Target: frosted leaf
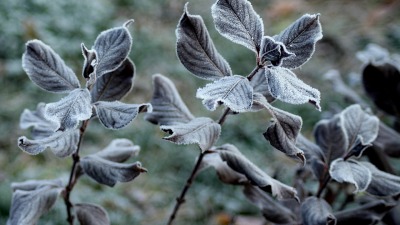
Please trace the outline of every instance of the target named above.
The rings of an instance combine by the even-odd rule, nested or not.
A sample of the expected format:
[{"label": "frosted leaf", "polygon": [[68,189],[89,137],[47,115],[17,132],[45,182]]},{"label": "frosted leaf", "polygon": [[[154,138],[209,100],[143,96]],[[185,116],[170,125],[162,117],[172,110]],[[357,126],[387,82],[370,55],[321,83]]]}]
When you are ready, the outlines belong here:
[{"label": "frosted leaf", "polygon": [[29,180],[21,182],[15,182],[11,183],[11,187],[13,192],[18,191],[16,190],[29,191],[33,191],[46,186],[55,187],[62,187],[62,183],[61,180],[57,179],[52,179],[54,180]]},{"label": "frosted leaf", "polygon": [[22,64],[23,68],[31,80],[37,85],[41,88],[45,90],[50,92],[61,93],[66,93],[70,91],[80,87],[79,81],[74,73],[64,62],[59,55],[54,52],[50,47],[39,40],[31,40],[26,43],[26,49],[23,55],[22,60]]},{"label": "frosted leaf", "polygon": [[86,203],[81,203],[77,204],[74,204],[75,213],[80,225],[110,225],[110,221],[107,213],[105,209],[99,205]]},{"label": "frosted leaf", "polygon": [[51,136],[43,138],[44,139],[31,140],[23,136],[18,139],[18,147],[22,150],[32,155],[36,155],[42,152],[47,148],[50,148],[53,153],[58,157],[63,158],[70,155],[76,151],[79,138],[79,129],[73,129],[64,132],[60,131],[55,132]]},{"label": "frosted leaf", "polygon": [[269,61],[274,66],[281,66],[282,63],[285,58],[289,57],[294,55],[294,54],[288,51],[283,43],[276,41],[272,38],[268,36],[264,36],[262,39],[261,44],[260,59],[261,64],[264,64]]},{"label": "frosted leaf", "polygon": [[94,154],[104,159],[115,162],[120,163],[124,162],[130,158],[138,155],[140,150],[140,148],[138,145],[134,145],[133,142],[127,139],[114,139],[107,147],[100,151]]},{"label": "frosted leaf", "polygon": [[336,223],[336,218],[333,214],[333,211],[331,207],[324,199],[315,197],[316,196],[312,196],[305,199],[301,206],[301,212],[303,224],[322,225],[335,225]]},{"label": "frosted leaf", "polygon": [[259,15],[255,12],[250,2],[246,0],[218,0],[212,7],[212,14],[217,31],[222,35],[231,41],[242,45],[258,54],[260,49],[261,40],[264,34],[264,27],[263,22]]},{"label": "frosted leaf", "polygon": [[96,61],[96,54],[95,50],[91,50],[87,49],[85,45],[82,42],[81,45],[81,49],[84,60],[82,71],[82,76],[87,79],[90,78],[91,74],[94,72],[94,68]]},{"label": "frosted leaf", "polygon": [[221,126],[209,118],[199,117],[201,118],[196,118],[187,123],[172,125],[167,126],[167,125],[160,126],[160,129],[171,134],[172,135],[162,138],[179,145],[194,144],[198,144],[201,150],[204,151],[209,150],[215,143],[218,139],[221,131]]},{"label": "frosted leaf", "polygon": [[132,38],[127,28],[128,25],[134,21],[130,20],[121,27],[118,27],[106,30],[100,33],[96,39],[93,48],[96,52],[96,61],[95,72],[97,77],[101,77],[101,76],[118,68],[128,56],[131,49],[132,42]]},{"label": "frosted leaf", "polygon": [[360,162],[360,164],[367,168],[370,172],[371,174],[371,178],[372,178],[370,183],[366,190],[367,193],[377,196],[398,196],[400,193],[400,177],[389,173],[384,172],[378,169],[372,164],[368,162]]},{"label": "frosted leaf", "polygon": [[135,73],[135,67],[132,61],[128,57],[118,68],[110,72],[106,73],[102,77],[97,77],[96,81],[92,87],[90,91],[92,102],[103,101],[113,101],[120,100],[127,94],[131,91],[133,85],[133,81]]},{"label": "frosted leaf", "polygon": [[174,84],[166,77],[160,74],[155,74],[157,75],[153,75],[153,94],[151,104],[154,110],[150,113],[146,113],[145,119],[153,123],[163,125],[172,125],[180,123],[186,123],[194,119],[194,117],[189,110],[185,104],[182,100]]},{"label": "frosted leaf", "polygon": [[243,191],[246,197],[255,205],[259,208],[261,212],[265,219],[275,224],[295,224],[298,220],[296,216],[290,209],[286,207],[281,203],[273,198],[258,187],[251,185],[246,185]]},{"label": "frosted leaf", "polygon": [[219,103],[223,103],[232,110],[236,112],[243,112],[250,109],[252,105],[253,95],[253,89],[249,82],[247,78],[237,75],[225,77],[206,85],[206,86],[197,90],[196,97],[203,99],[203,104],[209,111],[214,111]]},{"label": "frosted leaf", "polygon": [[[250,83],[253,88],[253,90],[254,94],[258,93],[263,95],[267,100],[270,104],[271,103],[275,101],[275,99],[271,94],[269,89],[269,85],[267,80],[264,74],[265,74],[265,68],[263,67],[264,68],[260,68],[256,74],[250,81]],[[253,101],[253,107],[256,102]]]},{"label": "frosted leaf", "polygon": [[132,180],[137,177],[141,173],[148,171],[140,165],[142,164],[139,162],[128,164],[117,163],[112,161],[107,160],[95,155],[89,155],[84,157],[80,161],[80,165],[84,172],[86,174],[99,183],[112,187],[118,182],[128,182]]},{"label": "frosted leaf", "polygon": [[297,194],[296,190],[292,187],[286,185],[277,180],[274,179],[265,173],[258,167],[255,165],[243,155],[239,154],[229,151],[218,151],[223,161],[225,161],[228,165],[230,167],[235,171],[239,173],[244,175],[252,184],[257,186],[266,191],[270,192],[271,194],[279,199],[293,198],[297,199]]},{"label": "frosted leaf", "polygon": [[151,111],[151,104],[128,104],[117,101],[111,102],[101,101],[97,101],[94,105],[97,115],[100,121],[106,128],[115,129],[120,129],[126,126],[135,119],[139,112]]},{"label": "frosted leaf", "polygon": [[320,111],[320,92],[316,89],[311,87],[296,77],[296,75],[288,69],[280,67],[273,67],[265,70],[265,75],[269,85],[271,95],[277,99],[288,103],[295,104],[301,104],[309,102],[315,106]]},{"label": "frosted leaf", "polygon": [[332,178],[337,181],[341,183],[346,182],[354,185],[355,187],[354,193],[365,191],[371,183],[372,175],[371,171],[367,167],[360,163],[354,160],[349,160],[345,161],[340,158],[333,161],[330,166],[329,172]]},{"label": "frosted leaf", "polygon": [[182,64],[192,73],[197,77],[208,80],[217,80],[222,77],[232,75],[232,73],[229,65],[226,61],[218,52],[215,47],[201,16],[188,14],[187,6],[188,2],[185,6],[184,12],[179,22],[176,30],[177,42],[177,55]]},{"label": "frosted leaf", "polygon": [[282,64],[282,67],[293,69],[298,68],[309,60],[314,52],[316,42],[322,38],[322,30],[321,25],[319,21],[319,14],[310,15],[306,14],[300,18],[290,25],[283,31],[278,35],[273,38],[278,41],[283,43],[286,47],[287,51],[294,53],[294,55],[285,59]]},{"label": "frosted leaf", "polygon": [[351,105],[341,112],[341,125],[346,133],[347,140],[348,146],[349,155],[354,155],[359,157],[367,147],[371,146],[373,141],[375,140],[378,135],[379,125],[379,120],[377,117],[364,112],[360,106],[361,105]]},{"label": "frosted leaf", "polygon": [[29,127],[33,127],[31,132],[32,134],[32,138],[35,139],[40,139],[51,136],[57,128],[57,124],[47,119],[46,118],[44,114],[45,108],[45,103],[39,103],[37,106],[36,111],[31,111],[27,109],[25,109],[21,115],[20,120],[20,128],[23,129],[28,129]]},{"label": "frosted leaf", "polygon": [[386,214],[388,212],[397,204],[393,202],[388,202],[382,199],[378,200],[372,201],[365,203],[360,206],[349,209],[343,211],[335,212],[334,214],[337,219],[337,224],[378,224]]},{"label": "frosted leaf", "polygon": [[56,201],[58,196],[62,189],[63,188],[48,185],[44,185],[32,190],[15,190],[12,195],[11,205],[9,219],[8,217],[7,225],[29,225],[36,224],[41,216],[49,211],[53,206]]},{"label": "frosted leaf", "polygon": [[79,122],[90,118],[92,114],[92,110],[90,92],[86,89],[76,89],[70,92],[69,95],[63,98],[59,101],[54,103],[50,103],[46,105],[45,110],[45,115],[48,120],[54,121],[57,125],[57,130],[61,130],[72,129],[76,128]]}]

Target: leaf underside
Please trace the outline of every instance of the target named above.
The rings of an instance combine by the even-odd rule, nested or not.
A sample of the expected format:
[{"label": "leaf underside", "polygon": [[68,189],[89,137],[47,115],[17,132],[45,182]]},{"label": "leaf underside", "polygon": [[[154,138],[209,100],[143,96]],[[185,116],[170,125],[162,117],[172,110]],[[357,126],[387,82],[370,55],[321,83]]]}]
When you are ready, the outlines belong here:
[{"label": "leaf underside", "polygon": [[104,208],[100,206],[95,204],[84,203],[80,203],[78,204],[74,204],[74,206],[76,214],[78,220],[81,225],[110,225],[110,221],[107,213]]}]

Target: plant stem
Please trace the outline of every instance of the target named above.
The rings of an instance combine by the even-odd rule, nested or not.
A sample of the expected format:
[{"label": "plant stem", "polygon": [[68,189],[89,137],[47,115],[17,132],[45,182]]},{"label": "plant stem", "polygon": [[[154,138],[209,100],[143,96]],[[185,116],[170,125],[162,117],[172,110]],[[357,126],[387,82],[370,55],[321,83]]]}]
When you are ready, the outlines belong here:
[{"label": "plant stem", "polygon": [[323,182],[321,183],[320,183],[318,191],[316,195],[317,198],[321,198],[320,197],[323,191],[331,180],[331,176],[328,174],[327,174]]},{"label": "plant stem", "polygon": [[77,169],[79,164],[80,158],[79,154],[80,148],[83,138],[83,136],[89,123],[90,119],[83,121],[82,126],[81,124],[80,131],[79,140],[77,145],[77,149],[72,155],[73,162],[70,174],[68,183],[63,192],[64,201],[66,206],[67,214],[67,220],[70,225],[73,225],[74,221],[74,217],[72,213],[73,204],[71,203],[70,199],[70,195],[77,181]]}]

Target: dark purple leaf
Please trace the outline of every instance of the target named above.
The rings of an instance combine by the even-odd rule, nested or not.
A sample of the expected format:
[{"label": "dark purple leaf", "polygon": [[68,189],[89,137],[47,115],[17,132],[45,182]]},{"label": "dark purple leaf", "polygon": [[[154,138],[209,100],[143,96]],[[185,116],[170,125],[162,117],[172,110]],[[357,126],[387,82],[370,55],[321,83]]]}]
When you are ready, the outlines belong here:
[{"label": "dark purple leaf", "polygon": [[77,218],[80,224],[81,225],[110,225],[110,221],[107,213],[104,208],[98,205],[86,203],[82,203],[78,204],[74,204],[74,206]]},{"label": "dark purple leaf", "polygon": [[331,206],[323,199],[312,196],[313,197],[309,197],[302,203],[301,208],[301,212],[302,216],[303,224],[312,225],[335,225],[336,223],[336,218],[333,214]]},{"label": "dark purple leaf", "polygon": [[294,55],[294,54],[288,51],[283,43],[276,41],[272,38],[268,36],[264,36],[261,43],[261,49],[260,54],[261,64],[265,64],[267,62],[271,62],[273,66],[281,66],[282,63],[285,58],[289,57]]}]

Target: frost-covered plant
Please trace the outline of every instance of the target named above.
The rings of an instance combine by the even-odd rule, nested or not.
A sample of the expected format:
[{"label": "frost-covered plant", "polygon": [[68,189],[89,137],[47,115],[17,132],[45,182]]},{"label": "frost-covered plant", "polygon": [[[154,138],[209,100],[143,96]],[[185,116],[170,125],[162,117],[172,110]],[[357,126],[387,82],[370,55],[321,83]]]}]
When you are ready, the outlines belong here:
[{"label": "frost-covered plant", "polygon": [[82,88],[76,75],[50,47],[39,40],[28,41],[22,59],[23,68],[33,83],[48,92],[67,95],[55,103],[39,103],[35,111],[25,109],[20,118],[20,125],[22,129],[32,128],[31,140],[24,136],[18,139],[18,145],[23,151],[33,155],[39,154],[48,148],[58,157],[63,158],[72,155],[73,162],[69,178],[66,184],[62,179],[48,180],[31,180],[12,184],[13,191],[10,215],[7,224],[11,225],[36,224],[40,216],[52,208],[60,194],[64,200],[67,211],[67,220],[69,224],[74,224],[75,217],[82,224],[110,224],[107,213],[101,206],[89,203],[74,203],[70,197],[77,180],[83,175],[87,175],[99,183],[112,187],[118,182],[128,182],[147,170],[142,167],[140,162],[130,163],[123,163],[133,156],[137,155],[140,148],[127,139],[115,139],[103,150],[81,157],[80,150],[84,135],[91,119],[98,118],[106,128],[119,129],[126,126],[140,113],[151,109],[151,104],[129,104],[118,101],[131,90],[135,73],[134,63],[128,58],[131,49],[132,39],[127,27],[134,21],[129,20],[123,26],[114,28],[101,32],[96,39],[92,48],[88,50],[83,43],[81,46],[84,59],[82,74],[86,82],[85,87]]},{"label": "frost-covered plant", "polygon": [[153,112],[147,114],[146,119],[153,123],[160,125],[161,130],[170,133],[164,139],[177,144],[197,144],[200,149],[200,154],[189,178],[179,197],[173,211],[170,216],[168,224],[172,224],[180,206],[184,201],[185,195],[200,169],[209,166],[214,167],[222,181],[226,183],[243,185],[252,192],[259,192],[263,195],[270,196],[263,192],[268,192],[279,199],[298,199],[297,193],[295,189],[269,176],[249,160],[233,144],[225,144],[218,147],[214,146],[220,135],[221,127],[228,115],[233,114],[258,111],[265,109],[271,114],[272,120],[264,135],[272,146],[298,161],[305,163],[304,152],[295,145],[296,140],[302,125],[302,118],[272,106],[270,103],[277,100],[293,104],[312,103],[320,111],[320,92],[306,84],[295,75],[292,70],[300,67],[310,59],[314,51],[316,42],[323,37],[318,14],[312,15],[306,14],[290,25],[278,35],[270,36],[265,36],[263,21],[259,15],[255,12],[250,2],[246,0],[218,0],[212,7],[212,14],[217,31],[229,40],[244,46],[255,53],[255,68],[246,76],[234,75],[229,64],[219,53],[214,45],[201,16],[197,15],[190,15],[187,3],[176,30],[177,42],[177,56],[185,68],[197,77],[212,82],[197,90],[196,97],[202,99],[202,103],[208,110],[213,111],[220,105],[224,105],[226,109],[220,119],[216,121],[210,118],[202,117],[195,117],[186,106],[182,100],[172,81],[162,75],[153,75],[154,92],[152,100]]}]

